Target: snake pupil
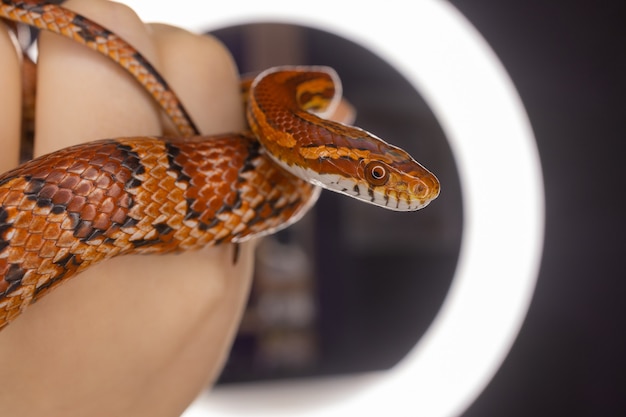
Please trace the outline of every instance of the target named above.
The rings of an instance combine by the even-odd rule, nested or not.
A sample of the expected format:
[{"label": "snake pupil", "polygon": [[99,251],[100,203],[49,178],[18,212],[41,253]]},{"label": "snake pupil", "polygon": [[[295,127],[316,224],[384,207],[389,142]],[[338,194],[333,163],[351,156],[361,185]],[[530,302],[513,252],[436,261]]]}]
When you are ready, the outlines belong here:
[{"label": "snake pupil", "polygon": [[377,162],[370,162],[365,169],[366,175],[368,182],[375,186],[381,186],[385,184],[388,180],[389,175],[387,169],[381,164]]},{"label": "snake pupil", "polygon": [[380,167],[375,167],[372,171],[372,176],[376,179],[380,179],[384,177],[385,173],[384,169]]}]

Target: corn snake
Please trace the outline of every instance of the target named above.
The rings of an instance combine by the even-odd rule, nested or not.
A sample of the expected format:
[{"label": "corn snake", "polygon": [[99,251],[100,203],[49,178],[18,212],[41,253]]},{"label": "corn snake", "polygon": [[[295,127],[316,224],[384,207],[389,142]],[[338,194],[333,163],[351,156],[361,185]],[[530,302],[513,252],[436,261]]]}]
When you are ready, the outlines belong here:
[{"label": "corn snake", "polygon": [[273,68],[260,74],[248,87],[246,113],[251,131],[210,137],[200,137],[185,109],[162,77],[135,49],[118,36],[92,21],[58,6],[37,1],[0,1],[0,17],[59,33],[102,53],[120,64],[145,87],[173,121],[184,139],[143,137],[108,139],[70,147],[30,161],[0,177],[0,330],[29,305],[63,282],[97,262],[115,256],[130,253],[161,253],[193,249],[224,242],[240,242],[277,231],[297,221],[315,202],[321,186],[387,208],[404,211],[421,209],[439,194],[439,183],[435,177],[403,151],[360,129],[325,120],[313,114],[331,110],[340,95],[339,79],[332,69],[321,67],[304,68],[292,67]]}]

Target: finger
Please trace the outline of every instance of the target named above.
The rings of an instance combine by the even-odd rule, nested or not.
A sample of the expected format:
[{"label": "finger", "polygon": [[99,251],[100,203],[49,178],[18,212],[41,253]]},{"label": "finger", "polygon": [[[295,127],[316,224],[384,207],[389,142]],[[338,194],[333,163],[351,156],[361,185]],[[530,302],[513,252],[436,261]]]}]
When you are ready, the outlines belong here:
[{"label": "finger", "polygon": [[244,115],[239,92],[239,79],[235,65],[230,55],[218,41],[211,37],[194,35],[182,29],[162,24],[150,24],[156,45],[162,73],[167,75],[166,79],[183,100],[201,133],[205,135],[241,131],[244,126]]},{"label": "finger", "polygon": [[17,166],[18,161],[20,141],[21,117],[21,86],[20,63],[19,55],[16,46],[15,40],[4,24],[0,21],[0,90],[1,94],[0,103],[0,137],[2,148],[2,152],[0,152],[0,173]]},{"label": "finger", "polygon": [[[181,265],[201,269],[200,264],[216,265],[213,272],[221,277],[227,247],[214,252],[207,251],[202,259],[188,255],[150,258],[142,257],[115,259],[89,269],[30,308],[2,334],[0,342],[0,366],[3,370],[0,393],[0,401],[8,415],[41,415],[64,404],[71,404],[74,415],[114,415],[143,406],[180,411],[182,394],[187,402],[192,395],[186,389],[174,396],[154,395],[165,391],[164,380],[153,376],[154,371],[164,372],[178,360],[186,360],[179,353],[199,325],[199,318],[187,317],[201,309],[205,316],[211,311],[212,301],[222,297],[222,281],[214,282],[203,275],[204,287],[195,287],[195,280],[182,280]],[[37,121],[37,154],[79,142],[108,137],[160,133],[159,113],[148,96],[122,70],[97,54],[54,35],[44,36],[40,43],[39,94]],[[153,44],[144,26],[129,9],[117,4],[97,1],[71,2],[65,5],[119,32],[158,66]],[[187,293],[197,296],[183,301],[193,310],[178,311],[169,301]],[[28,385],[28,395],[38,401],[27,401],[14,390]],[[81,384],[75,383],[79,375]],[[146,270],[144,264],[153,266]]]},{"label": "finger", "polygon": [[[184,351],[185,357],[195,357],[194,361],[187,364],[185,384],[191,387],[195,384],[196,391],[216,378],[222,366],[240,320],[250,284],[253,260],[253,247],[249,244],[242,244],[238,263],[234,265],[232,261],[232,248],[227,246],[188,254],[196,263],[195,267],[186,267],[187,278],[196,282],[188,289],[192,291],[177,299],[178,303],[177,311],[199,319],[193,338],[188,338]],[[194,35],[179,28],[154,23],[151,27],[156,42],[163,75],[180,96],[203,134],[211,134],[242,131],[244,127],[244,114],[240,94],[239,77],[231,56],[218,41],[211,37]],[[203,307],[190,310],[187,302],[195,297]],[[211,303],[201,302],[202,297],[196,297],[199,290],[212,299]],[[220,284],[220,296],[216,299],[214,290],[206,286]],[[210,254],[212,260],[208,264],[205,257]]]},{"label": "finger", "polygon": [[[16,343],[6,351],[0,345],[0,358],[12,358],[2,368],[7,381],[15,381],[28,374],[29,393],[39,401],[29,406],[71,403],[77,415],[94,415],[93,409],[107,415],[123,415],[119,410],[150,411],[147,415],[178,415],[205,382],[214,377],[221,364],[241,313],[251,276],[252,249],[244,245],[238,265],[232,265],[232,249],[225,246],[176,256],[122,257],[91,268],[29,309],[3,333],[3,341],[12,336]],[[41,85],[47,84],[45,95],[40,97],[38,129],[39,153],[77,142],[106,137],[159,133],[159,111],[127,75],[95,53],[49,36],[42,43]],[[189,109],[201,121],[203,112],[216,98],[225,100],[211,114],[213,124],[202,125],[206,131],[240,130],[241,113],[235,71],[227,54],[220,47],[208,48],[198,41],[198,49],[191,48],[185,62],[222,62],[223,75],[212,77],[210,68],[201,69],[208,75],[190,89],[222,94],[225,98],[209,94]],[[65,3],[89,17],[93,6],[99,14],[93,18],[116,32],[124,30],[124,37],[136,45],[145,44],[139,48],[158,68],[170,55],[166,48],[161,50],[153,44],[144,27],[127,9],[114,4],[89,1]],[[164,77],[184,80],[191,77],[177,74],[180,65],[173,64]],[[81,376],[81,384],[71,391],[62,388],[71,385],[77,374]],[[174,393],[170,389],[172,380],[183,381]],[[19,343],[23,339],[31,340],[34,336],[37,343]],[[178,90],[179,80],[172,83]],[[107,105],[113,99],[115,106]]]},{"label": "finger", "polygon": [[[159,112],[150,96],[118,65],[109,59],[73,41],[54,34],[43,32],[40,41],[38,91],[35,154],[39,155],[74,144],[102,138],[125,136],[150,135],[160,135]],[[119,35],[131,42],[146,58],[158,66],[156,51],[148,32],[134,12],[120,4],[103,1],[84,1],[70,0],[63,6],[87,16],[97,16],[96,20],[103,26],[119,30]]]}]

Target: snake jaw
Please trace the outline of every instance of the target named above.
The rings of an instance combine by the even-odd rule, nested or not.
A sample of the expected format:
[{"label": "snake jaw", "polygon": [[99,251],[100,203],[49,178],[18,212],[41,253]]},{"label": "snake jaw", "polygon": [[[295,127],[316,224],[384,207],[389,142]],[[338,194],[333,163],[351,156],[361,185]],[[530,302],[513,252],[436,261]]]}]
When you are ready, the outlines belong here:
[{"label": "snake jaw", "polygon": [[374,192],[382,196],[380,200],[384,205],[385,208],[397,211],[414,211],[419,210],[425,207],[436,197],[423,181],[419,180],[408,182],[400,180],[389,186],[385,187],[379,187],[382,189]]},{"label": "snake jaw", "polygon": [[390,158],[389,154],[376,158],[374,154],[369,158],[360,160],[357,175],[359,183],[359,192],[351,195],[363,201],[388,209],[396,211],[415,211],[425,207],[439,195],[439,183],[436,177],[405,153],[400,157]]}]

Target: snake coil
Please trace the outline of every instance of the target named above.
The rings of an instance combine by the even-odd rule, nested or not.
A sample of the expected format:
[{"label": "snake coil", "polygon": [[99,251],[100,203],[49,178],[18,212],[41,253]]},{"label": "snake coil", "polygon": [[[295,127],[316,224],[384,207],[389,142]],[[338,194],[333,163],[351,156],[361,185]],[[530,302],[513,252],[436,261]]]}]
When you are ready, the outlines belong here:
[{"label": "snake coil", "polygon": [[324,67],[279,67],[262,72],[250,85],[246,110],[250,131],[207,137],[197,136],[197,131],[183,106],[156,70],[129,44],[107,29],[58,5],[30,0],[17,1],[1,0],[0,17],[67,36],[113,59],[137,79],[167,113],[182,134],[181,138],[142,137],[107,139],[69,147],[30,161],[0,176],[0,330],[18,316],[26,307],[89,266],[108,258],[131,253],[162,253],[192,249],[228,242],[236,243],[277,231],[297,221],[316,201],[320,186],[388,209],[406,211],[421,209],[438,196],[439,186],[436,177],[403,151],[360,129],[320,118],[318,114],[331,111],[341,96],[339,78],[332,69]]}]

